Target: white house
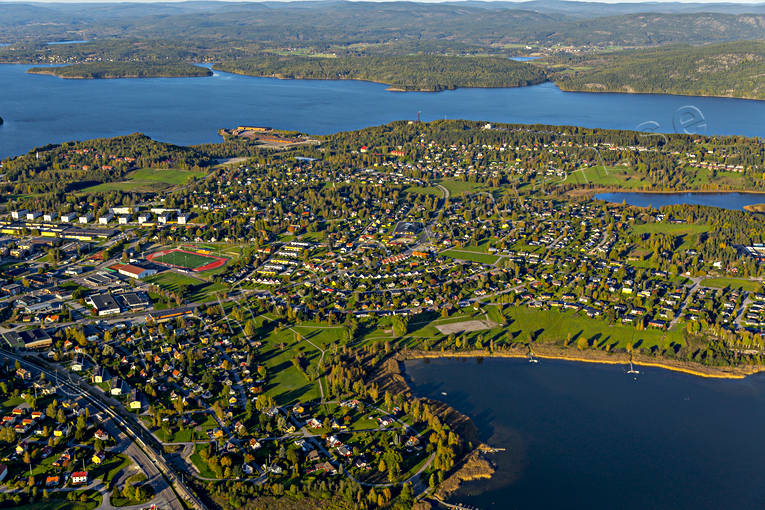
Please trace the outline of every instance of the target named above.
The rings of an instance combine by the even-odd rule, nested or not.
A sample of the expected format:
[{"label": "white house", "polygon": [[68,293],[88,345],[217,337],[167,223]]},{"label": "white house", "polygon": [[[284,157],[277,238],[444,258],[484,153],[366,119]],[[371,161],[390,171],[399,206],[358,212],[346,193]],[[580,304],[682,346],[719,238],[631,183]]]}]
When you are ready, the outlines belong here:
[{"label": "white house", "polygon": [[30,221],[34,220],[41,216],[41,213],[36,211],[28,211],[26,215],[26,219]]},{"label": "white house", "polygon": [[133,213],[134,208],[132,207],[115,207],[111,209],[111,212],[116,215],[129,215]]},{"label": "white house", "polygon": [[111,213],[109,212],[98,218],[98,220],[99,224],[103,225],[107,225],[114,217],[115,216]]},{"label": "white house", "polygon": [[12,219],[17,220],[22,219],[26,217],[27,211],[24,209],[20,210],[11,212]]},{"label": "white house", "polygon": [[51,222],[56,220],[58,218],[58,214],[55,212],[51,212],[53,213],[47,213],[43,214],[43,220],[47,222]]},{"label": "white house", "polygon": [[127,225],[130,219],[130,216],[119,216],[118,219],[118,224],[123,225]]},{"label": "white house", "polygon": [[151,218],[151,213],[145,212],[147,213],[141,213],[138,217],[138,223],[141,224],[148,222]]},{"label": "white house", "polygon": [[80,216],[79,217],[79,223],[85,224],[91,222],[93,219],[93,215],[90,213],[86,213]]},{"label": "white house", "polygon": [[61,215],[61,221],[66,223],[70,223],[74,221],[77,217],[77,214],[73,213],[66,213]]}]

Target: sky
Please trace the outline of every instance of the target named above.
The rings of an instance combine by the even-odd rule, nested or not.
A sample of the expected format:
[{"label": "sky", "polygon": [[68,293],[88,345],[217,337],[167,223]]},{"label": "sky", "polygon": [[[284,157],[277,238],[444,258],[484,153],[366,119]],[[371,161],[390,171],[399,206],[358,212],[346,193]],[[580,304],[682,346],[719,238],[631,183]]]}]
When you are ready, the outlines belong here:
[{"label": "sky", "polygon": [[[726,3],[737,4],[761,4],[765,3],[761,0],[659,0],[572,0],[575,1],[586,1],[615,4],[624,3],[713,3],[722,4]],[[41,4],[48,3],[169,3],[186,1],[188,0],[46,0],[42,1],[30,0],[0,0],[0,3],[37,3]],[[450,1],[461,1],[459,0],[414,0],[412,1],[435,3]],[[259,0],[223,0],[230,2],[256,2]],[[396,1],[394,0],[358,0],[361,1]],[[270,1],[301,1],[299,0],[267,0]],[[522,1],[524,0],[499,0],[507,2]],[[483,1],[496,1],[494,0],[480,0]]]}]

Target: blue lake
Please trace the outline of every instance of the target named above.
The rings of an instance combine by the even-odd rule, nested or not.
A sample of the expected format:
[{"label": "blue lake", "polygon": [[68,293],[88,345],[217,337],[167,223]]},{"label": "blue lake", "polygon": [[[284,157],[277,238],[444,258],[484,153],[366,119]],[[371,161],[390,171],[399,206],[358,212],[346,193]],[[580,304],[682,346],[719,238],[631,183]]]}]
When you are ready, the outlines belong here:
[{"label": "blue lake", "polygon": [[217,129],[241,124],[258,124],[319,134],[356,129],[402,119],[416,119],[419,111],[423,120],[458,118],[503,122],[578,125],[592,127],[634,129],[644,122],[655,122],[662,131],[673,132],[673,119],[678,108],[691,105],[703,112],[707,134],[738,134],[752,136],[765,136],[765,102],[730,99],[650,95],[604,94],[563,92],[551,83],[517,89],[462,89],[437,93],[404,93],[387,91],[385,85],[352,81],[305,81],[247,77],[218,72],[206,78],[92,80],[65,80],[50,76],[26,74],[27,65],[0,65],[0,115],[6,122],[0,129],[0,158],[23,153],[43,144],[139,132],[143,132],[156,139],[181,144],[189,144],[218,141]]},{"label": "blue lake", "polygon": [[82,44],[90,42],[89,40],[63,40],[61,41],[54,41],[46,43],[48,45],[57,45],[76,44]]},{"label": "blue lake", "polygon": [[679,510],[762,509],[765,498],[765,472],[760,468],[765,451],[765,440],[756,430],[765,418],[765,378],[756,376],[741,380],[712,380],[642,366],[636,379],[626,374],[623,366],[542,360],[537,365],[518,359],[455,360],[407,361],[406,369],[414,394],[443,401],[471,417],[479,429],[482,441],[508,450],[491,457],[499,469],[492,480],[467,483],[451,500],[486,510],[499,509]]},{"label": "blue lake", "polygon": [[747,205],[765,203],[765,194],[759,193],[717,192],[654,193],[626,192],[610,192],[595,194],[594,198],[614,203],[626,203],[633,206],[658,208],[664,206],[686,204],[707,206],[733,210],[741,210]]}]

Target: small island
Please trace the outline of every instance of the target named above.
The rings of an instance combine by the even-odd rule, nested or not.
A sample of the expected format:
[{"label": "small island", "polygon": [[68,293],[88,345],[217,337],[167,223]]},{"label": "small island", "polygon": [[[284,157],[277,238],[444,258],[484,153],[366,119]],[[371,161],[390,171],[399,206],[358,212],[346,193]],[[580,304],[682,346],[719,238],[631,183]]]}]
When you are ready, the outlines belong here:
[{"label": "small island", "polygon": [[208,68],[186,63],[159,63],[137,62],[123,62],[113,63],[100,62],[96,63],[87,63],[75,64],[57,67],[31,67],[26,73],[50,75],[66,79],[107,79],[130,78],[164,78],[187,77],[204,77],[212,75],[212,71]]}]

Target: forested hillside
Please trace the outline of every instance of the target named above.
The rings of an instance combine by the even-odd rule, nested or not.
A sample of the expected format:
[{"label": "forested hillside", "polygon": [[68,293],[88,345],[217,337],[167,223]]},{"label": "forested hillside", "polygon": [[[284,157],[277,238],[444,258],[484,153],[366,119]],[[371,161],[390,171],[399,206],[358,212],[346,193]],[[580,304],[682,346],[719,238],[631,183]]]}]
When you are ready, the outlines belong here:
[{"label": "forested hillside", "polygon": [[461,87],[514,87],[531,85],[546,80],[542,70],[532,65],[501,58],[477,57],[405,56],[394,57],[380,56],[329,58],[266,55],[255,59],[222,62],[216,68],[224,71],[257,76],[272,76],[282,78],[317,79],[351,79],[373,81],[388,84],[397,89],[408,90],[436,91]]},{"label": "forested hillside", "polygon": [[715,12],[679,12],[675,4],[668,6],[652,3],[652,12],[626,12],[596,3],[578,2],[575,11],[537,2],[532,4],[495,2],[451,4],[399,2],[293,2],[250,3],[198,2],[173,5],[156,5],[140,9],[130,5],[71,6],[50,4],[4,6],[0,24],[0,43],[41,42],[70,39],[97,40],[126,38],[184,40],[193,45],[198,40],[206,40],[209,47],[221,48],[229,41],[266,42],[272,45],[311,46],[329,46],[380,45],[419,42],[459,43],[477,46],[518,44],[624,46],[647,46],[671,43],[698,43],[765,38],[765,17],[760,6],[736,6],[728,11],[718,6],[712,8]]},{"label": "forested hillside", "polygon": [[600,92],[663,93],[689,95],[724,96],[757,99],[765,99],[765,42],[761,41],[729,43],[698,47],[681,46],[665,47],[648,50],[617,52],[581,58],[567,58],[560,63],[562,68],[554,80],[564,90]]}]

